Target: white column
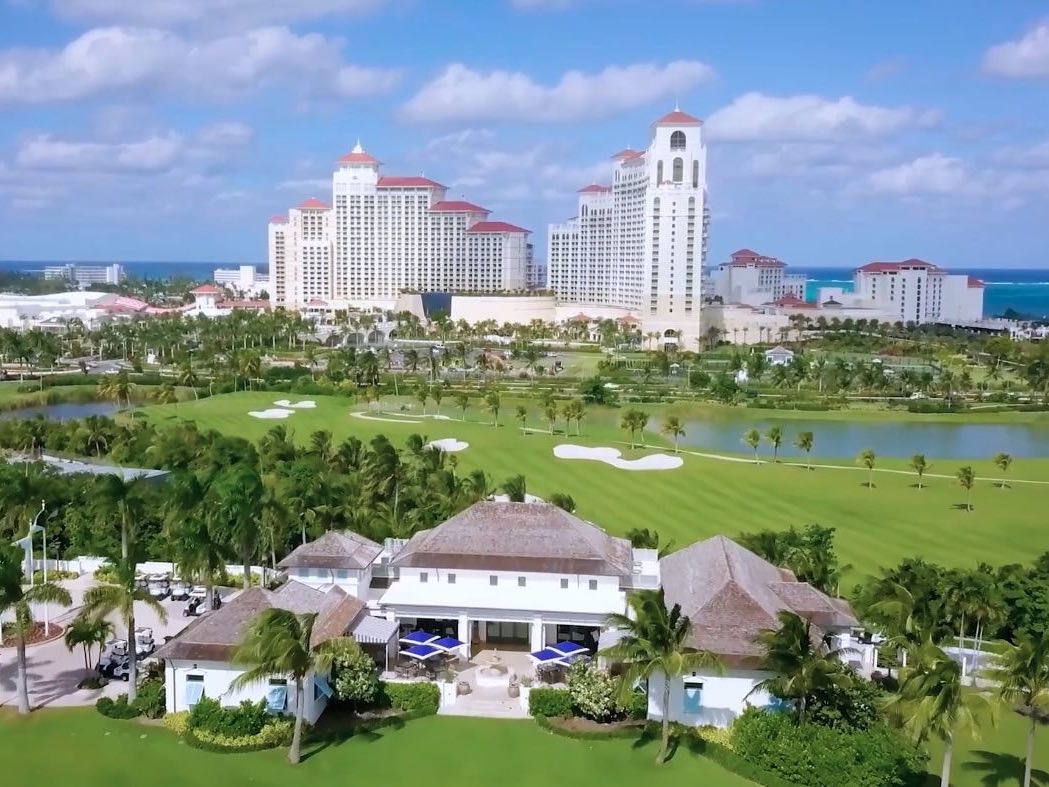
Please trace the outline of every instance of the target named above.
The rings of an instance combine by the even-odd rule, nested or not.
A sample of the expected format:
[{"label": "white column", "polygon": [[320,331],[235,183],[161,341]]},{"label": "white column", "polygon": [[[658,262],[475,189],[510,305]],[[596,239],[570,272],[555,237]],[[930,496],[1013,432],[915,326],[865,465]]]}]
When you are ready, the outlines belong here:
[{"label": "white column", "polygon": [[470,619],[466,613],[460,613],[458,621],[458,639],[466,644],[462,647],[462,651],[466,659],[472,658],[471,645]]},{"label": "white column", "polygon": [[169,661],[165,672],[166,712],[171,713],[176,711],[177,696],[176,687],[176,670]]},{"label": "white column", "polygon": [[536,616],[531,623],[530,632],[530,646],[533,652],[543,649],[545,642],[543,623],[541,616]]}]

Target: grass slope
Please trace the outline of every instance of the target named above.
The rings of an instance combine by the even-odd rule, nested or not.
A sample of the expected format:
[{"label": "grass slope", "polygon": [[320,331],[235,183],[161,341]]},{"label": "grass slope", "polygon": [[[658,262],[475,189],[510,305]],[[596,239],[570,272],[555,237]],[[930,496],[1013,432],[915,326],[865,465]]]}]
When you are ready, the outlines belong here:
[{"label": "grass slope", "polygon": [[[469,410],[466,422],[408,419],[391,412],[380,416],[397,422],[366,421],[349,415],[364,408],[348,399],[335,397],[289,397],[315,399],[318,408],[299,411],[285,421],[257,420],[246,412],[265,409],[285,394],[248,392],[167,406],[152,406],[139,411],[158,424],[195,420],[199,427],[256,439],[281,422],[303,443],[315,429],[329,429],[337,441],[354,434],[364,441],[384,433],[397,445],[415,431],[431,439],[457,438],[471,445],[458,455],[461,469],[481,467],[498,483],[517,472],[526,475],[530,492],[546,497],[555,490],[573,495],[580,515],[619,535],[634,527],[651,527],[681,546],[711,535],[815,523],[838,528],[838,545],[842,560],[853,565],[855,577],[907,557],[920,556],[950,565],[1028,561],[1049,547],[1043,512],[1049,502],[1049,484],[1014,483],[1003,490],[987,480],[978,480],[973,493],[974,512],[959,509],[966,497],[952,476],[960,461],[931,461],[930,473],[943,472],[952,478],[926,478],[924,490],[916,490],[914,475],[876,471],[874,489],[866,488],[866,471],[842,459],[845,470],[820,467],[810,471],[798,466],[723,461],[684,454],[684,467],[669,471],[629,472],[595,462],[554,459],[551,449],[560,442],[575,442],[590,446],[615,445],[628,456],[642,456],[656,449],[628,450],[617,422],[619,411],[592,408],[582,423],[582,437],[546,434],[539,430],[523,435],[513,419],[514,403],[504,398],[498,428],[492,427],[490,414]],[[1018,460],[1009,476],[1014,479],[1049,480],[1049,460]],[[999,475],[987,460],[971,462],[979,479]],[[545,429],[534,402],[530,406],[530,429]],[[454,403],[444,400],[441,411],[458,419]],[[879,468],[904,468],[905,461],[879,461]],[[667,443],[656,435],[647,435],[648,442]]]},{"label": "grass slope", "polygon": [[410,722],[401,729],[385,728],[312,753],[307,745],[305,762],[296,768],[285,763],[283,750],[234,755],[209,753],[188,749],[170,731],[133,722],[108,720],[92,709],[40,710],[24,721],[9,714],[0,716],[0,760],[3,764],[3,784],[16,785],[73,783],[86,787],[144,783],[166,785],[288,787],[345,784],[375,785],[416,783],[441,787],[531,787],[553,781],[567,785],[624,785],[655,784],[676,787],[700,784],[741,787],[750,783],[707,760],[680,750],[672,763],[660,768],[652,764],[658,742],[635,747],[630,740],[580,741],[544,733],[533,722],[435,717]]}]

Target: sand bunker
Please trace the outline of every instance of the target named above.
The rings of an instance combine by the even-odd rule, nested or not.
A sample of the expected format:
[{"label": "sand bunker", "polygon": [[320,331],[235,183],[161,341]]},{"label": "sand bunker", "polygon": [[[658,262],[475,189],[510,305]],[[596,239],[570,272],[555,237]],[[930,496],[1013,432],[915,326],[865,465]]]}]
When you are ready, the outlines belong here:
[{"label": "sand bunker", "polygon": [[249,411],[248,415],[255,418],[262,419],[284,419],[294,414],[294,411],[284,408],[271,408],[260,411]]},{"label": "sand bunker", "polygon": [[427,444],[428,447],[434,447],[446,452],[455,452],[462,451],[470,446],[467,442],[460,441],[454,438],[445,438],[432,441]]},{"label": "sand bunker", "polygon": [[282,399],[274,402],[274,405],[280,408],[305,409],[313,409],[317,406],[315,401],[311,400],[303,400],[297,403],[293,403],[286,399]]},{"label": "sand bunker", "polygon": [[570,444],[556,445],[553,450],[555,457],[562,459],[577,459],[603,462],[619,469],[634,471],[653,470],[669,470],[678,468],[684,464],[681,457],[659,453],[632,460],[623,459],[621,450],[609,447],[598,447],[594,448]]},{"label": "sand bunker", "polygon": [[452,420],[450,416],[443,415],[429,414],[424,415],[398,412],[385,412],[381,414],[362,411],[355,411],[350,413],[351,416],[359,419],[393,423],[412,423],[425,418],[439,420]]}]

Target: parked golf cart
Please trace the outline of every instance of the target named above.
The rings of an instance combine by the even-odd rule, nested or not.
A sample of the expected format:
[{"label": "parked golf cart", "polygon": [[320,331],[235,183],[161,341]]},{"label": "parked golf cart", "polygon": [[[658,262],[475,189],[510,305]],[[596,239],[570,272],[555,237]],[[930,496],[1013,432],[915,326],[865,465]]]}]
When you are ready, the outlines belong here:
[{"label": "parked golf cart", "polygon": [[170,599],[176,601],[183,601],[188,600],[192,587],[191,583],[180,580],[172,583],[170,591]]},{"label": "parked golf cart", "polygon": [[149,595],[158,600],[166,598],[170,592],[170,584],[166,575],[156,574],[148,576],[148,583],[147,587]]}]

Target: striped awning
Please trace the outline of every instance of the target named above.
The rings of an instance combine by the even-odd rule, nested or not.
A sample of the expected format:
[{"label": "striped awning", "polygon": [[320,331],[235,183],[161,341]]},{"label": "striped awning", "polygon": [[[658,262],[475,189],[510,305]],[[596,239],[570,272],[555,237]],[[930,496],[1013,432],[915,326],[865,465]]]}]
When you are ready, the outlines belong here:
[{"label": "striped awning", "polygon": [[382,618],[365,615],[352,628],[351,635],[359,644],[386,644],[397,636],[399,629],[399,625],[396,621],[392,621]]}]

